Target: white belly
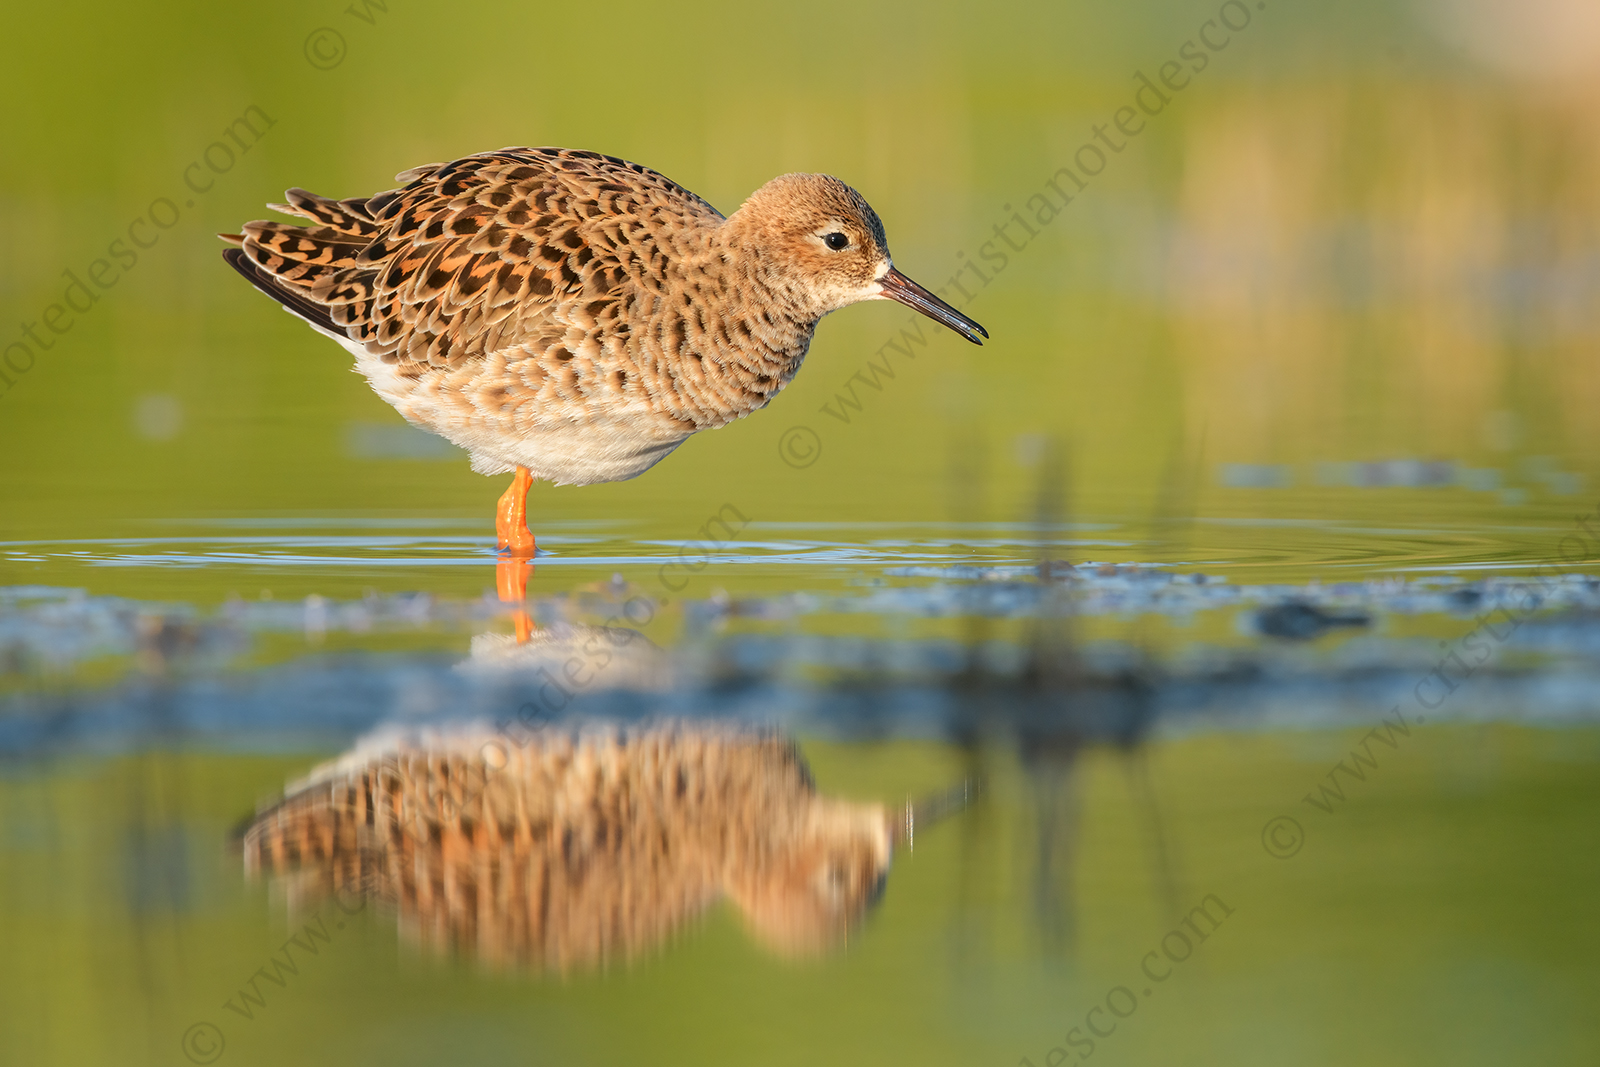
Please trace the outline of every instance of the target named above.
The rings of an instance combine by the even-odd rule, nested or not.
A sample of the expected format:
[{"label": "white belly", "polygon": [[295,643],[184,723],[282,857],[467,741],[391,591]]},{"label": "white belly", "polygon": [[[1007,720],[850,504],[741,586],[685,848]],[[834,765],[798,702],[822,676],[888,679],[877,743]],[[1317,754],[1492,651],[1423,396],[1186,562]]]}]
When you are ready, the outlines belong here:
[{"label": "white belly", "polygon": [[513,436],[476,432],[473,426],[443,428],[424,426],[470,452],[472,470],[485,474],[505,473],[519,466],[527,467],[535,478],[561,485],[582,485],[630,479],[649,469],[681,444],[687,435],[665,440],[636,433],[623,424],[582,424],[532,430]]},{"label": "white belly", "polygon": [[470,452],[472,470],[485,474],[507,473],[519,466],[527,467],[535,478],[563,485],[583,485],[634,478],[657,463],[691,435],[681,424],[666,423],[642,404],[637,411],[609,411],[603,419],[541,419],[532,425],[476,408],[468,398],[472,391],[451,388],[466,382],[406,378],[351,340],[335,337],[356,358],[356,370],[367,378],[374,391],[414,425],[440,436]]}]

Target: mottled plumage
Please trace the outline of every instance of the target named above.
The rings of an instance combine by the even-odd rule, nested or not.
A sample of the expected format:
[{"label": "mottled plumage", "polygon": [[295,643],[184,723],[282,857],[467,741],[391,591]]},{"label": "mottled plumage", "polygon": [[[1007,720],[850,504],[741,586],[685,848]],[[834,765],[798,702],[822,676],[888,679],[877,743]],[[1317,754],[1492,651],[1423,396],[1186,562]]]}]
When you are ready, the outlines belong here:
[{"label": "mottled plumage", "polygon": [[721,898],[731,898],[759,938],[785,953],[814,951],[840,939],[875,897],[887,871],[897,825],[882,807],[829,800],[818,795],[799,752],[781,737],[722,728],[663,725],[641,729],[534,730],[513,740],[492,732],[380,736],[318,772],[253,821],[243,836],[246,870],[275,872],[288,879],[292,899],[306,907],[333,893],[377,899],[397,910],[402,927],[424,942],[498,961],[557,970],[588,967],[646,952]]},{"label": "mottled plumage", "polygon": [[629,478],[643,472],[696,431],[722,426],[763,406],[797,373],[821,316],[861,299],[898,299],[976,340],[983,330],[893,269],[882,224],[867,202],[844,182],[824,175],[788,175],[767,183],[727,219],[702,199],[646,167],[595,153],[554,148],[509,148],[401,173],[405,187],[363,199],[331,200],[295,188],[277,209],[309,221],[307,226],[262,221],[248,223],[224,256],[249,281],[347,347],[376,391],[410,421],[469,450],[475,470],[488,474],[526,467],[534,478],[578,484]]}]

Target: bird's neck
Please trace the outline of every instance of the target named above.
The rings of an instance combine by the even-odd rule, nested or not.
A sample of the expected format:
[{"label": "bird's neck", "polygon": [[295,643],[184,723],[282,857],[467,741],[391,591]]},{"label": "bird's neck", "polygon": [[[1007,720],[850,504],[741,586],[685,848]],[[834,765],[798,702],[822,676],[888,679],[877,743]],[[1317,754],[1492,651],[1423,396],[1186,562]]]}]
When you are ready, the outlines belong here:
[{"label": "bird's neck", "polygon": [[759,374],[772,375],[786,382],[802,361],[823,310],[814,306],[814,301],[774,257],[766,253],[759,235],[742,228],[738,212],[711,234],[705,266],[714,283],[705,293],[721,326],[719,356]]}]

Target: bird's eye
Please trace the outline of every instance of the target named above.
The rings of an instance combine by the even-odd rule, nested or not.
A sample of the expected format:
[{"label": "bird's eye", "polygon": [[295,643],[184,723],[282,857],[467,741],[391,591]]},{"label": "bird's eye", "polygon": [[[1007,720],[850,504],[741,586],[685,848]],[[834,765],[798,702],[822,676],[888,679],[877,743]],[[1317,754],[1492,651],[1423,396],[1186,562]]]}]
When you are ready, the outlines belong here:
[{"label": "bird's eye", "polygon": [[845,234],[837,232],[833,232],[825,235],[823,239],[828,248],[836,251],[842,250],[848,247],[850,242],[848,237]]}]

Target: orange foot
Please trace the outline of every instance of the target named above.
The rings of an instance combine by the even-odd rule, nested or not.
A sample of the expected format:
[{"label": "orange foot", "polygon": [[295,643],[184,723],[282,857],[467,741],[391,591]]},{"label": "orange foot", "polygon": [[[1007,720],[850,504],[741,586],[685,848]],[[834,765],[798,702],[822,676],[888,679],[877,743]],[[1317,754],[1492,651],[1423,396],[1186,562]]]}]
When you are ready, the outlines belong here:
[{"label": "orange foot", "polygon": [[535,539],[529,530],[526,521],[526,496],[533,479],[527,467],[518,466],[511,485],[499,500],[497,508],[497,529],[498,549],[518,558],[532,558],[535,554]]}]

